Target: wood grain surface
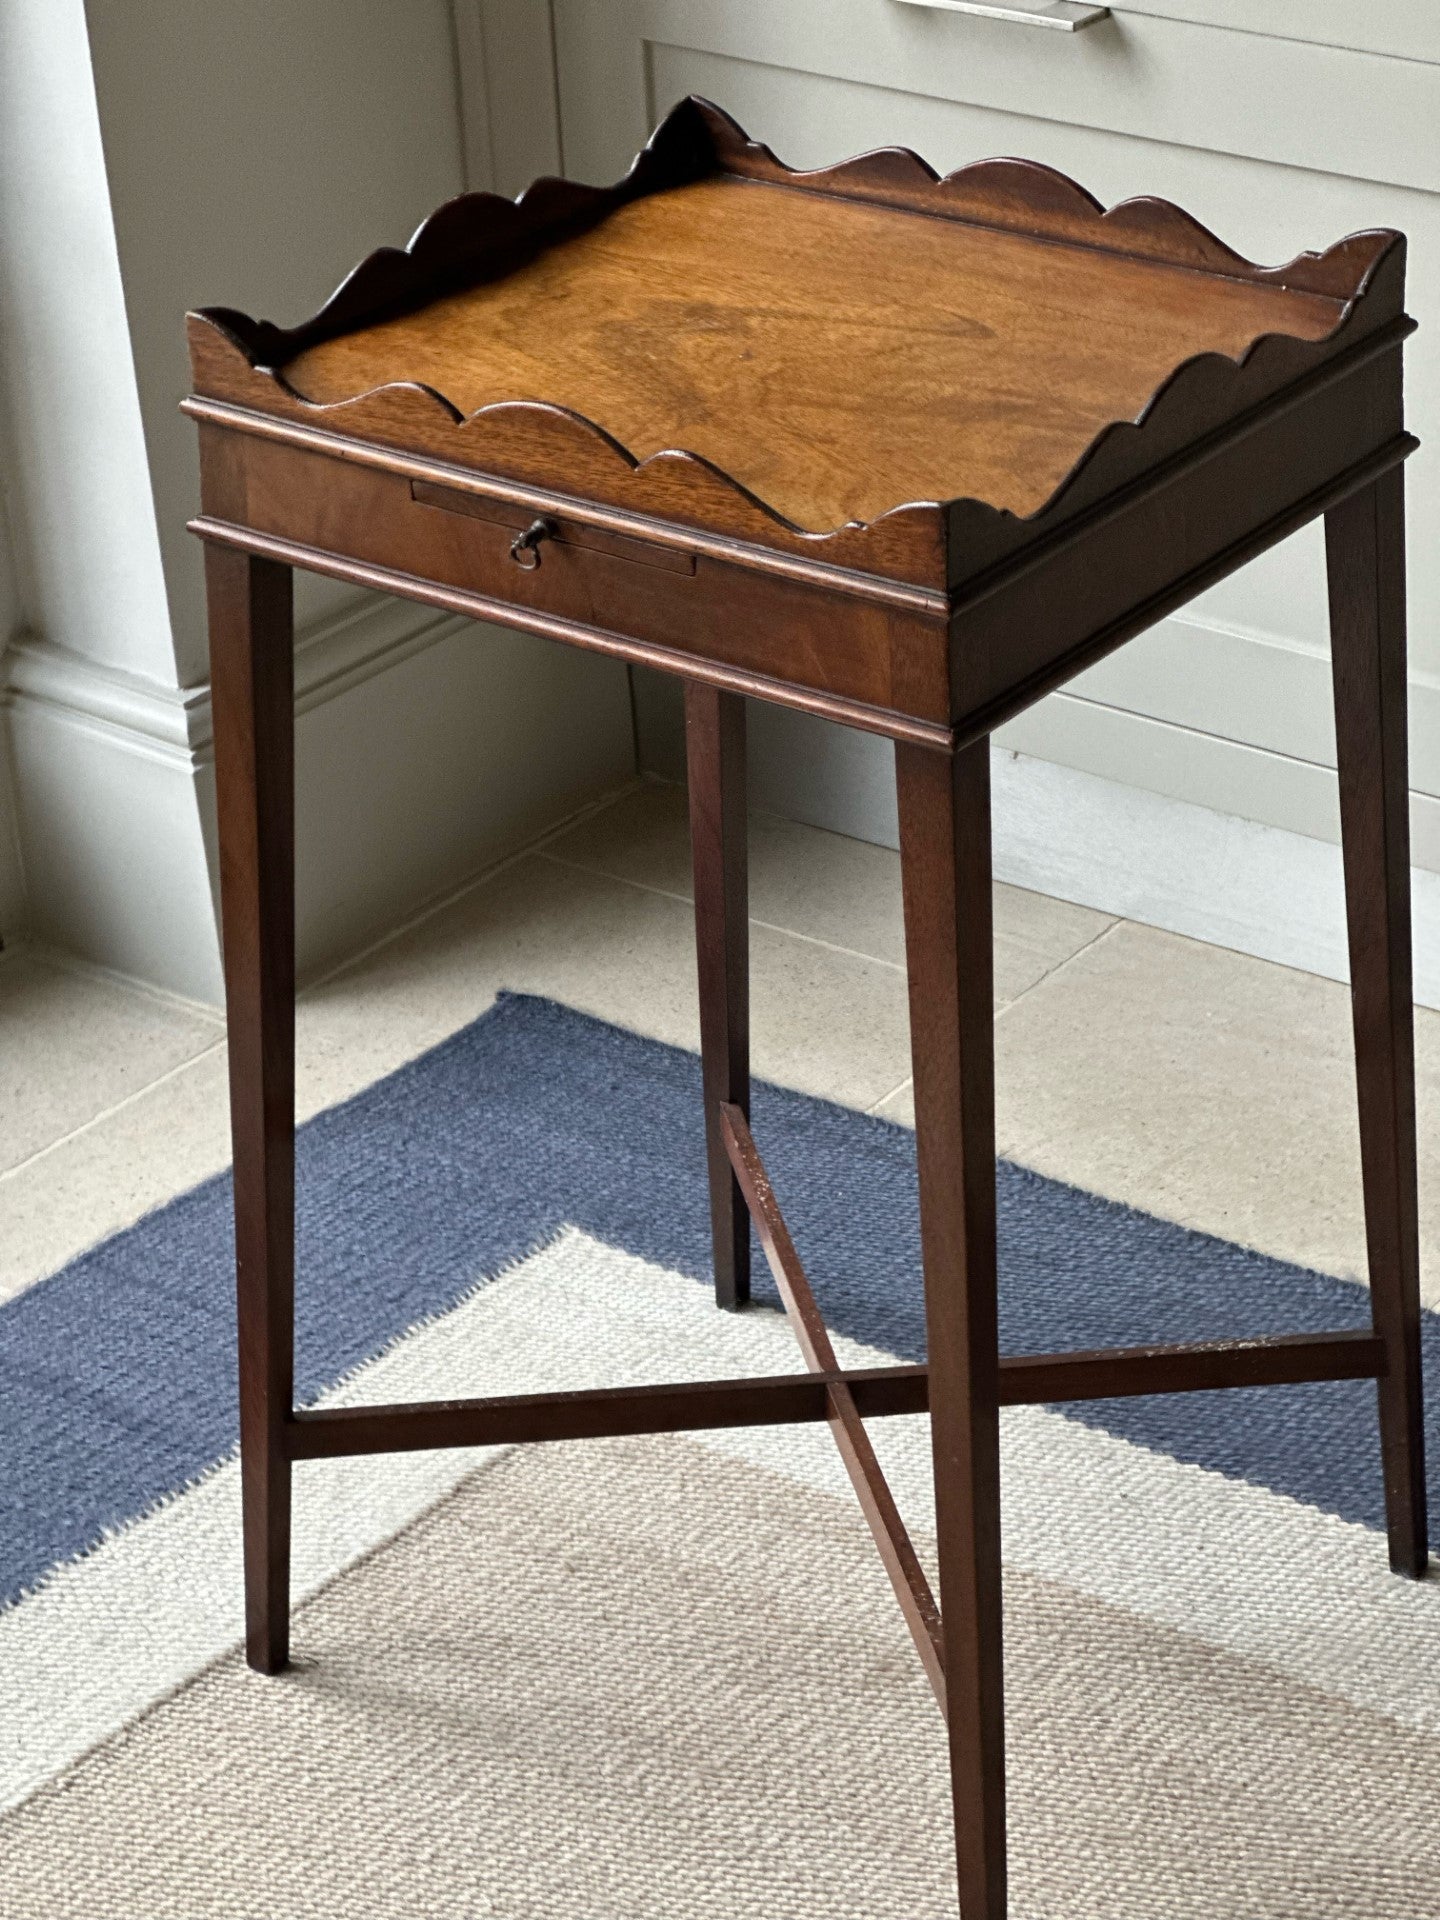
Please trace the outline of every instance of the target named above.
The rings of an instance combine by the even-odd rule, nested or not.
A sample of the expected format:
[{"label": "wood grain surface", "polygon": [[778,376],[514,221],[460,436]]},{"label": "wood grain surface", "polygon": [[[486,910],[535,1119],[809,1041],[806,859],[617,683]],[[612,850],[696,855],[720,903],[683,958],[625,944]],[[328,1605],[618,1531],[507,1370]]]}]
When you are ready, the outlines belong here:
[{"label": "wood grain surface", "polygon": [[1236,358],[1271,331],[1318,342],[1340,325],[1345,302],[1333,296],[1028,236],[726,174],[620,205],[606,219],[493,280],[305,350],[283,368],[285,380],[309,401],[333,404],[394,381],[433,387],[464,414],[507,400],[550,401],[596,421],[640,459],[673,447],[705,456],[798,526],[821,532],[912,502],[972,496],[1021,515],[1039,510],[1106,425],[1136,418],[1169,375],[1192,356],[1213,350]]}]

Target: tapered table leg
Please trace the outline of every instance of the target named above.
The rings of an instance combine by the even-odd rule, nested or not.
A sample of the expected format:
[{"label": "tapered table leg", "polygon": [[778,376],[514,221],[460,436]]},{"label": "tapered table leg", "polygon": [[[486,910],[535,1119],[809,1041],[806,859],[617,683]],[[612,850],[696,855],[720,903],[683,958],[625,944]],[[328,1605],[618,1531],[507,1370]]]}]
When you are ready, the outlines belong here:
[{"label": "tapered table leg", "polygon": [[247,1659],[259,1671],[274,1673],[287,1665],[291,1492],[284,1428],[293,1400],[294,1154],[294,945],[292,588],[290,568],[211,545],[207,564],[234,1179]]},{"label": "tapered table leg", "polygon": [[901,743],[896,750],[911,1025],[943,1642],[962,1920],[1001,1920],[1006,1911],[1005,1767],[1001,1592],[991,867],[988,741],[983,739],[954,757]]},{"label": "tapered table leg", "polygon": [[1331,511],[1326,520],[1338,758],[1367,1242],[1374,1324],[1386,1343],[1387,1371],[1379,1387],[1390,1560],[1395,1571],[1419,1577],[1427,1566],[1428,1550],[1421,1365],[1410,883],[1403,472],[1399,467]]},{"label": "tapered table leg", "polygon": [[731,1168],[720,1124],[721,1106],[733,1103],[749,1118],[748,869],[746,835],[746,717],[743,697],[692,681],[685,682],[688,782],[693,864],[704,1097],[717,1305],[730,1309],[742,1307],[750,1298],[750,1223],[747,1205]]}]

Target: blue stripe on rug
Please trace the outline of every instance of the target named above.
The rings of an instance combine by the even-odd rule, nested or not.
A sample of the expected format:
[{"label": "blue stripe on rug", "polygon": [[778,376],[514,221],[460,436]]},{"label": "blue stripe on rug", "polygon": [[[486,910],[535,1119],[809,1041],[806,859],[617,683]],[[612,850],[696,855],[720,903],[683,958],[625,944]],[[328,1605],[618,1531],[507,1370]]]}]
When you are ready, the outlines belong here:
[{"label": "blue stripe on rug", "polygon": [[[298,1162],[297,1397],[306,1400],[568,1224],[666,1267],[707,1279],[709,1252],[697,1058],[542,999],[508,994],[472,1026],[301,1129]],[[0,1604],[199,1476],[236,1445],[229,1175],[185,1194],[0,1308]],[[999,1172],[1003,1344],[1014,1352],[1365,1324],[1368,1297],[1359,1285],[1308,1272],[1003,1163]],[[907,1129],[762,1083],[755,1088],[755,1129],[826,1314],[836,1329],[906,1359],[924,1357],[913,1139]],[[1072,1418],[1374,1528],[1384,1524],[1373,1387],[1350,1383],[1095,1403],[1065,1410]],[[1431,1378],[1440,1373],[1440,1315],[1424,1316]],[[1440,1464],[1440,1431],[1432,1398],[1431,1460]]]}]

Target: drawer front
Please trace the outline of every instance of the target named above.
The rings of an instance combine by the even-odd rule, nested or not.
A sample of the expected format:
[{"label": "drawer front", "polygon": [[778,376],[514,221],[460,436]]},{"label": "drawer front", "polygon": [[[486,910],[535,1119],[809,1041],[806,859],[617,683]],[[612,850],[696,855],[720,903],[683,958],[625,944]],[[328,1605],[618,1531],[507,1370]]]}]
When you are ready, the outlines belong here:
[{"label": "drawer front", "polygon": [[[1120,2],[1111,20],[1083,33],[1064,34],[888,0],[609,0],[555,0],[565,165],[577,177],[612,180],[630,163],[637,142],[682,89],[707,72],[725,104],[746,122],[745,82],[701,61],[722,61],[781,75],[845,82],[874,94],[985,108],[1033,122],[1084,126],[1154,142],[1432,190],[1440,188],[1440,147],[1432,133],[1440,117],[1440,24],[1432,23],[1425,37],[1433,57],[1396,57],[1358,47],[1249,31],[1182,16],[1195,0],[1141,0],[1138,10]],[[908,140],[905,108],[894,98],[883,116],[829,108],[824,127],[826,161],[849,153],[863,124],[882,119],[881,141]],[[796,163],[813,164],[814,117],[791,106],[769,126],[749,127]],[[943,150],[926,156],[946,167],[977,157],[958,125]],[[1355,0],[1356,15],[1369,17],[1369,0]]]},{"label": "drawer front", "polygon": [[404,593],[427,582],[484,600],[475,617],[518,624],[624,655],[632,642],[658,665],[707,661],[753,681],[761,698],[793,686],[814,697],[804,703],[882,730],[871,710],[900,712],[938,726],[949,721],[945,618],[846,593],[816,582],[731,564],[704,553],[483,494],[443,477],[420,478],[208,423],[201,432],[205,516],[390,576],[366,582]]},{"label": "drawer front", "polygon": [[1242,33],[1302,41],[1341,50],[1368,52],[1404,59],[1440,63],[1440,15],[1431,0],[1114,0],[1112,10],[1122,24],[1130,17],[1147,16],[1184,21]]},{"label": "drawer front", "polygon": [[[1440,62],[1440,23],[1432,0],[1108,0],[1109,30],[1116,35],[1145,17],[1197,24],[1235,33],[1291,40],[1346,51],[1366,52],[1404,59]],[[1049,26],[1050,0],[952,0],[902,0],[910,4],[938,11],[965,11],[973,18],[1016,27]],[[1065,15],[1070,31],[1096,30],[1106,17],[1101,7],[1093,4]],[[1040,14],[1038,23],[1024,20],[1026,10]]]}]

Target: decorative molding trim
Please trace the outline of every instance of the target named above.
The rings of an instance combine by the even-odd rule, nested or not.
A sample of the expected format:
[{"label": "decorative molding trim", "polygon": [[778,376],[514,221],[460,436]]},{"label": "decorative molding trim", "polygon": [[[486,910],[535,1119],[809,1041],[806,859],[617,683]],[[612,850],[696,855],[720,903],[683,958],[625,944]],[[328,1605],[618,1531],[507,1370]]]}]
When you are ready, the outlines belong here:
[{"label": "decorative molding trim", "polygon": [[13,772],[8,742],[0,728],[0,949],[24,938],[29,918],[27,893],[15,802]]},{"label": "decorative molding trim", "polygon": [[[646,124],[645,67],[658,58],[660,99],[696,85],[749,102],[756,90],[744,72],[828,81],[919,98],[928,108],[956,105],[1214,154],[1434,193],[1432,146],[1414,132],[1435,122],[1435,67],[1413,57],[1380,62],[1331,41],[1277,38],[1264,32],[1207,30],[1173,17],[1177,7],[1124,6],[1123,39],[1093,65],[1057,40],[1049,59],[1017,33],[939,32],[923,13],[893,9],[882,0],[795,0],[767,7],[625,0],[555,0],[563,26],[568,138],[577,168],[598,175],[613,168],[615,101],[624,102],[628,130]],[[1404,0],[1361,8],[1348,0],[1268,0],[1311,18],[1322,4],[1343,10],[1357,30]],[[1234,29],[1239,15],[1251,26],[1258,0],[1203,0]],[[1369,116],[1352,111],[1357,97],[1384,103]],[[826,100],[830,126],[844,125],[845,108]],[[1408,25],[1398,29],[1412,52],[1418,35]],[[1433,0],[1412,0],[1429,18]],[[718,68],[722,60],[742,70],[732,75]]]},{"label": "decorative molding trim", "polygon": [[218,938],[203,832],[205,772],[185,741],[186,715],[182,698],[167,702],[152,688],[89,662],[75,672],[75,655],[30,643],[8,663],[25,690],[7,690],[3,699],[27,889],[27,934],[104,967],[192,1000],[215,1004],[221,995]]},{"label": "decorative molding trim", "polygon": [[1124,0],[1125,13],[1282,40],[1291,40],[1328,50],[1374,55],[1423,64],[1440,64],[1440,25],[1430,0],[1389,0],[1385,4],[1357,9],[1351,0],[1312,0],[1300,9],[1287,0],[1250,0],[1239,17],[1232,0]]},{"label": "decorative molding trim", "polygon": [[[1119,704],[1060,691],[999,731],[995,739],[1003,749],[1132,788],[1336,845],[1339,839],[1338,788],[1333,765]],[[1440,873],[1440,799],[1412,784],[1410,799],[1412,862],[1415,868]],[[1434,697],[1413,705],[1440,708]],[[1412,683],[1412,696],[1425,690],[1422,683]]]},{"label": "decorative molding trim", "polygon": [[[96,964],[193,1001],[214,1005],[222,998],[217,927],[207,846],[213,799],[210,687],[170,688],[26,634],[0,656],[0,700],[16,775],[17,807],[27,883],[27,932]],[[320,708],[435,645],[465,622],[399,601],[367,600],[302,632],[296,647],[297,713]],[[373,912],[383,916],[387,887],[403,893],[404,871],[375,859]],[[306,932],[312,943],[323,940],[323,925]]]},{"label": "decorative molding trim", "polygon": [[468,187],[510,194],[542,175],[565,173],[559,114],[552,0],[452,0]]},{"label": "decorative molding trim", "polygon": [[[212,732],[209,685],[172,689],[26,633],[0,656],[0,704],[32,703],[78,724],[103,730],[137,751],[190,767],[210,759]],[[456,616],[390,598],[369,598],[300,632],[295,645],[296,714],[324,704],[442,640],[467,623]]]},{"label": "decorative molding trim", "polygon": [[[1049,759],[1011,743],[994,750],[994,858],[998,879],[1272,961],[1342,980],[1348,977],[1340,851],[1332,839],[1255,820],[1059,760],[1092,744],[1056,723]],[[890,848],[898,845],[893,764],[884,743],[848,730],[818,729],[809,716],[767,707],[752,713],[751,803],[775,814]],[[1302,818],[1333,772],[1255,746],[1174,726],[1140,714],[1095,706],[1091,711],[1115,725],[1119,764],[1132,777],[1142,736],[1165,734],[1171,763],[1180,736],[1215,796],[1241,791],[1235,775],[1248,767],[1257,788],[1273,777]],[[683,725],[669,682],[647,674],[636,678],[642,772],[684,781]],[[1440,1009],[1440,871],[1413,867],[1416,998]],[[1440,848],[1440,800],[1412,794],[1417,844]]]},{"label": "decorative molding trim", "polygon": [[[295,661],[296,712],[300,715],[343,695],[364,682],[386,672],[473,624],[460,617],[387,596],[367,598],[356,606],[305,629],[297,637]],[[208,687],[204,707],[206,748],[211,742]]]},{"label": "decorative molding trim", "polygon": [[4,654],[3,697],[6,705],[32,704],[127,741],[135,751],[188,765],[193,758],[198,711],[208,697],[206,690],[174,689],[67,649],[32,634],[22,634]]},{"label": "decorative molding trim", "polygon": [[[302,976],[336,966],[408,916],[634,774],[631,717],[625,678],[605,661],[404,601],[366,599],[301,634],[296,651],[297,711],[312,714],[297,765],[297,949]],[[0,659],[0,696],[15,761],[34,937],[190,999],[216,1005],[222,994],[214,897],[214,787],[208,688],[165,689],[31,638]]]},{"label": "decorative molding trim", "polygon": [[497,186],[489,91],[489,68],[480,0],[451,0],[451,16],[455,58],[457,110],[460,128],[465,182],[468,191],[491,191]]}]

